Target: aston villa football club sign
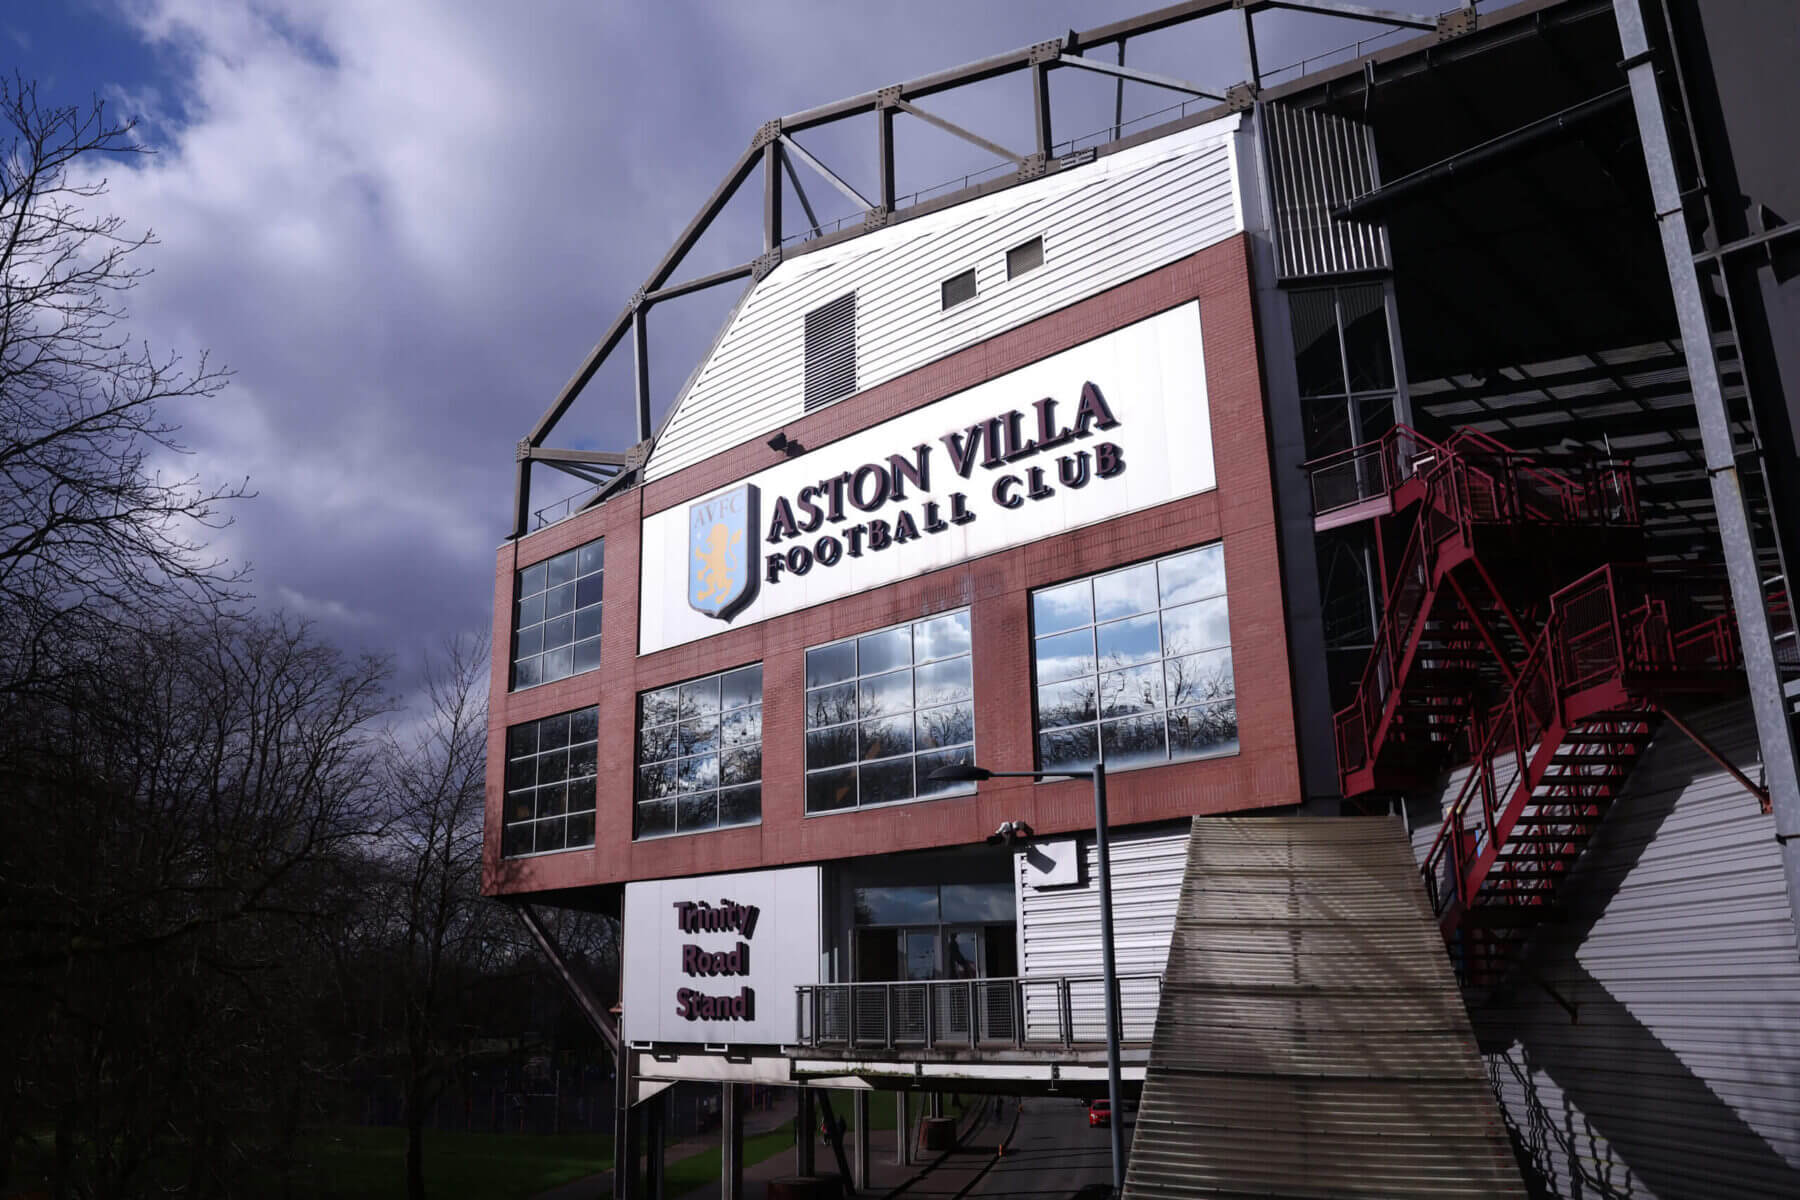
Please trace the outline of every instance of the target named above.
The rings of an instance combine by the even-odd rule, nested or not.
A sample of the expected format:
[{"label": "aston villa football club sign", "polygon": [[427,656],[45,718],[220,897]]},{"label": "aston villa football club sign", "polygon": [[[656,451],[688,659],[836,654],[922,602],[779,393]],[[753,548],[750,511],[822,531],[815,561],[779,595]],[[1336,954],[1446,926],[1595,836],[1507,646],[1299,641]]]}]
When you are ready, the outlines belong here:
[{"label": "aston villa football club sign", "polygon": [[707,616],[728,622],[754,598],[758,584],[758,488],[751,483],[689,506],[689,546],[688,601],[691,608]]}]

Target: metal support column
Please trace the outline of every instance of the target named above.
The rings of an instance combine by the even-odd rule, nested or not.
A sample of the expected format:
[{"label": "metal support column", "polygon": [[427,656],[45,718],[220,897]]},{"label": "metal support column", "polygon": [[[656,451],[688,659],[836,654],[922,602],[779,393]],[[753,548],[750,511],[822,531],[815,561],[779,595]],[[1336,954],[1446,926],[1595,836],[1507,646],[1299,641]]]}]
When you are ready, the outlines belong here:
[{"label": "metal support column", "polygon": [[721,1160],[721,1200],[740,1200],[743,1194],[744,1085],[731,1082],[722,1083],[721,1128],[722,1147]]},{"label": "metal support column", "polygon": [[891,107],[880,107],[875,111],[878,139],[878,203],[884,211],[891,213],[896,205],[896,190],[894,140],[894,125],[896,110]]},{"label": "metal support column", "polygon": [[1625,63],[1677,313],[1738,628],[1771,809],[1781,851],[1790,908],[1800,927],[1800,836],[1800,777],[1800,767],[1776,662],[1749,517],[1739,476],[1705,302],[1696,267],[1657,79],[1655,58],[1648,41],[1640,0],[1613,0]]},{"label": "metal support column", "polygon": [[779,141],[770,141],[763,149],[764,205],[764,253],[773,251],[780,245],[782,236],[782,149]]},{"label": "metal support column", "polygon": [[1048,64],[1040,63],[1032,67],[1032,76],[1036,140],[1036,152],[1047,162],[1051,152],[1053,141],[1051,117],[1051,99],[1049,87]]},{"label": "metal support column", "polygon": [[639,1123],[632,1102],[631,1071],[631,1053],[628,1049],[617,1055],[615,1063],[614,1118],[614,1162],[612,1195],[615,1200],[638,1200],[638,1144]]},{"label": "metal support column", "polygon": [[803,1085],[799,1090],[795,1127],[796,1150],[795,1159],[795,1175],[808,1176],[814,1174],[817,1121],[812,1091]]},{"label": "metal support column", "polygon": [[895,1132],[896,1137],[894,1161],[896,1165],[905,1166],[911,1162],[910,1104],[908,1092],[901,1090],[894,1093],[894,1100],[896,1109]]},{"label": "metal support column", "polygon": [[852,1096],[852,1106],[855,1131],[853,1187],[859,1191],[870,1187],[871,1171],[870,1138],[870,1098],[867,1090],[857,1090]]},{"label": "metal support column", "polygon": [[649,439],[651,432],[651,421],[649,359],[644,308],[640,306],[632,312],[631,324],[634,352],[634,387],[636,406],[636,420],[637,442],[641,444]]},{"label": "metal support column", "polygon": [[645,1103],[645,1149],[644,1200],[665,1200],[666,1174],[667,1091],[660,1091]]}]

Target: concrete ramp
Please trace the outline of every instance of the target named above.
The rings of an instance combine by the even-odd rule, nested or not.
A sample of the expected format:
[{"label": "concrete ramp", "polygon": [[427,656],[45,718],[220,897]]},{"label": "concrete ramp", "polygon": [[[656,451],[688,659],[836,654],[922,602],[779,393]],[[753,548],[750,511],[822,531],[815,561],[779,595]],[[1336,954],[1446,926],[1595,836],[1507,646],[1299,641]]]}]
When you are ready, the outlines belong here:
[{"label": "concrete ramp", "polygon": [[1125,1188],[1126,1197],[1522,1197],[1526,1194],[1402,825],[1397,818],[1195,818]]}]

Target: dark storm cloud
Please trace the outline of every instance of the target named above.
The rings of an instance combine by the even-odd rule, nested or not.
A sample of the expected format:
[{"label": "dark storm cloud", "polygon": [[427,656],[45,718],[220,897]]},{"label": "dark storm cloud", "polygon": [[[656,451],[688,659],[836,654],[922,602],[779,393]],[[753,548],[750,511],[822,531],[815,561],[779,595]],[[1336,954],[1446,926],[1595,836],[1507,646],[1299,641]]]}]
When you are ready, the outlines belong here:
[{"label": "dark storm cloud", "polygon": [[[1004,3],[443,4],[437,0],[302,0],[247,6],[227,0],[128,0],[119,11],[126,27],[161,64],[158,158],[111,174],[113,210],[159,234],[154,277],[134,296],[134,332],[189,353],[204,347],[236,371],[236,383],[213,405],[176,413],[196,454],[186,466],[218,480],[246,476],[258,492],[217,546],[253,566],[259,599],[319,619],[334,638],[411,655],[428,640],[487,624],[494,548],[510,523],[512,449],[763,120],[1135,11],[1140,4]],[[656,388],[665,402],[709,340],[731,297],[655,312]],[[571,415],[555,441],[620,449],[633,439],[619,375],[604,375]],[[986,155],[931,131],[908,130],[901,148],[908,179],[922,185],[989,163]],[[966,101],[933,106],[1003,141],[1029,136],[1024,107],[992,84]],[[1143,66],[1236,81],[1237,44],[1203,41]],[[1071,80],[1058,115],[1066,134],[1109,122],[1112,90],[1100,81]],[[873,152],[861,132],[814,146],[854,178],[868,178]],[[694,272],[744,260],[760,246],[703,245]],[[1128,106],[1142,113],[1173,98],[1134,87]],[[755,237],[753,207],[730,227]]]}]

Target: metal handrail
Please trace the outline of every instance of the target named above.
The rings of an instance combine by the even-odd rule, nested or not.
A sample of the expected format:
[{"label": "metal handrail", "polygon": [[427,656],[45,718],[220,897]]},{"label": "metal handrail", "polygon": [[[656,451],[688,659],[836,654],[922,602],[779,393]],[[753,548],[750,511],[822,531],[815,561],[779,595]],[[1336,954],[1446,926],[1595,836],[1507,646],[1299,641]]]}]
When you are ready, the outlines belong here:
[{"label": "metal handrail", "polygon": [[[1496,816],[1505,812],[1521,786],[1536,786],[1530,773],[1544,737],[1569,723],[1567,703],[1572,696],[1625,677],[1663,672],[1732,671],[1740,661],[1734,620],[1729,612],[1708,614],[1689,624],[1669,616],[1694,607],[1691,596],[1701,575],[1691,568],[1675,573],[1608,564],[1559,590],[1551,597],[1549,618],[1518,672],[1516,682],[1496,712],[1471,759],[1469,774],[1446,813],[1420,867],[1435,914],[1442,916],[1453,902],[1469,908],[1481,885],[1469,873],[1486,847],[1505,832],[1497,827]],[[1480,800],[1480,820],[1472,820],[1470,809]],[[1502,778],[1502,762],[1511,767]]]},{"label": "metal handrail", "polygon": [[[946,980],[803,984],[796,987],[796,1046],[853,1050],[925,1050],[992,1047],[1072,1047],[1105,1042],[1104,978],[1098,976],[992,977]],[[1161,974],[1120,974],[1113,996],[1126,1043],[1149,1042],[1160,997]]]}]

